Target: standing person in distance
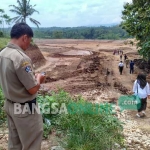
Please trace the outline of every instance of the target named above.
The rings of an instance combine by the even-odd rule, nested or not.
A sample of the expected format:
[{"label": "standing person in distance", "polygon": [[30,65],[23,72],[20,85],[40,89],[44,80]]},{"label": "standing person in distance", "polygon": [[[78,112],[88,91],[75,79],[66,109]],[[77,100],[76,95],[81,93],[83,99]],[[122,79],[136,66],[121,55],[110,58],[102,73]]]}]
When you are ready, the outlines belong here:
[{"label": "standing person in distance", "polygon": [[138,113],[136,115],[137,117],[141,117],[141,116],[145,115],[145,111],[147,106],[147,97],[150,98],[150,88],[148,82],[146,80],[146,75],[143,74],[143,73],[139,73],[141,74],[138,74],[137,78],[134,83],[133,87],[133,91],[135,95],[138,95],[141,101],[141,105],[139,109],[138,108]]},{"label": "standing person in distance", "polygon": [[126,59],[128,59],[127,55],[125,53],[124,57],[124,61],[125,63]]},{"label": "standing person in distance", "polygon": [[118,49],[118,54],[119,56],[119,52],[120,52]]},{"label": "standing person in distance", "polygon": [[122,53],[120,56],[120,61],[122,61]]},{"label": "standing person in distance", "polygon": [[122,75],[122,73],[124,65],[122,61],[121,60],[118,66],[119,68],[120,75]]},{"label": "standing person in distance", "polygon": [[125,61],[126,67],[127,69],[130,61],[130,60],[127,58]]},{"label": "standing person in distance", "polygon": [[[25,54],[25,50],[29,47],[31,40],[33,36],[33,32],[31,28],[25,23],[17,23],[12,27],[10,35],[11,37],[10,43],[0,52],[0,84],[4,93],[5,99],[6,97],[5,104],[4,108],[7,115],[9,134],[8,146],[8,150],[41,150],[41,145],[43,134],[43,123],[41,114],[36,111],[33,111],[33,103],[36,107],[37,103],[36,100],[37,92],[40,88],[40,84],[44,81],[45,77],[44,75],[38,74],[34,75],[33,67],[30,58]],[[28,105],[30,110],[32,113],[27,112],[23,113],[23,110],[26,105]],[[15,113],[17,112],[16,108],[17,104],[22,111],[19,113]]]},{"label": "standing person in distance", "polygon": [[130,74],[133,74],[134,70],[134,63],[131,59],[130,66]]}]

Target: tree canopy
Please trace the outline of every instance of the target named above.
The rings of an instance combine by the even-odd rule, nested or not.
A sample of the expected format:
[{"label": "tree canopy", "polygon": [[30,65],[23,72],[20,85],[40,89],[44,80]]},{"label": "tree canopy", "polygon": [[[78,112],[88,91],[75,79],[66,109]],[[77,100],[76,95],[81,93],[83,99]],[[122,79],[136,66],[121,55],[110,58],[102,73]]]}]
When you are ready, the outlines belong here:
[{"label": "tree canopy", "polygon": [[2,9],[0,9],[0,37],[3,37],[4,35],[4,30],[5,24],[6,24],[10,25],[11,19],[6,13],[5,15],[5,11]]},{"label": "tree canopy", "polygon": [[20,22],[25,22],[26,24],[26,20],[28,17],[30,21],[38,27],[39,27],[40,24],[41,23],[36,20],[30,17],[35,12],[39,13],[38,11],[33,8],[37,5],[30,5],[30,0],[17,0],[18,6],[14,5],[8,5],[13,8],[11,9],[10,10],[10,11],[17,14],[17,16],[13,18],[12,17],[13,22],[17,23]]},{"label": "tree canopy", "polygon": [[124,9],[122,12],[122,18],[123,20],[121,24],[122,28],[126,30],[131,36],[135,37],[138,43],[137,44],[138,49],[139,53],[139,54],[143,56],[143,58],[148,59],[150,58],[150,6],[150,1],[148,0],[132,0],[132,3],[127,3],[124,5]]},{"label": "tree canopy", "polygon": [[115,40],[120,39],[124,39],[129,38],[129,36],[127,32],[120,27],[119,26],[115,26],[109,27],[101,26],[99,27],[67,27],[63,28],[59,27],[39,28],[40,29],[33,28],[35,37],[40,38],[58,39],[113,39]]}]

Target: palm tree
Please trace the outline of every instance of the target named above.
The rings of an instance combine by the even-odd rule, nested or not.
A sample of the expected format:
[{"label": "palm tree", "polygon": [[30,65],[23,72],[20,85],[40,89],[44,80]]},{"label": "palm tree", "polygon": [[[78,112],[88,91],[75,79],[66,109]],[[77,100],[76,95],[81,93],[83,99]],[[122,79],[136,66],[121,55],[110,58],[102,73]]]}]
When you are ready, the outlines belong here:
[{"label": "palm tree", "polygon": [[[5,15],[5,11],[2,9],[0,9],[0,24],[1,26],[0,27],[1,33],[4,35],[4,30],[5,32],[4,27],[5,24],[10,25],[11,21],[10,15],[9,17],[6,13]],[[2,32],[3,32],[3,33],[2,33]]]},{"label": "palm tree", "polygon": [[30,0],[17,0],[18,6],[12,5],[10,5],[8,6],[13,7],[13,9],[10,9],[10,11],[15,13],[19,16],[17,16],[13,18],[12,17],[13,22],[17,23],[20,22],[25,22],[26,24],[26,20],[28,17],[30,21],[38,27],[39,27],[40,23],[39,21],[38,23],[38,21],[34,19],[29,17],[30,16],[35,12],[39,13],[38,11],[33,8],[37,5],[32,6],[31,4],[30,6]]},{"label": "palm tree", "polygon": [[[3,18],[4,10],[2,9],[0,9],[0,25],[2,26],[3,24]],[[2,27],[1,28],[2,31]]]},{"label": "palm tree", "polygon": [[5,24],[10,25],[10,24],[12,20],[13,19],[9,18],[11,17],[6,14],[3,15],[3,16],[5,23]]}]

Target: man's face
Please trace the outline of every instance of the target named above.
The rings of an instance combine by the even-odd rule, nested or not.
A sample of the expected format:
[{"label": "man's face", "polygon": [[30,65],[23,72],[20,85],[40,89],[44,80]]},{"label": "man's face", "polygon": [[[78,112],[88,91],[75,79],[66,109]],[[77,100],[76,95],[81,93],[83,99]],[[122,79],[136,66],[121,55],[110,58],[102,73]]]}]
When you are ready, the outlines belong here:
[{"label": "man's face", "polygon": [[27,36],[28,35],[23,35],[22,39],[23,38],[22,42],[23,40],[23,43],[22,46],[23,44],[22,49],[25,50],[29,47],[29,46],[32,38]]}]

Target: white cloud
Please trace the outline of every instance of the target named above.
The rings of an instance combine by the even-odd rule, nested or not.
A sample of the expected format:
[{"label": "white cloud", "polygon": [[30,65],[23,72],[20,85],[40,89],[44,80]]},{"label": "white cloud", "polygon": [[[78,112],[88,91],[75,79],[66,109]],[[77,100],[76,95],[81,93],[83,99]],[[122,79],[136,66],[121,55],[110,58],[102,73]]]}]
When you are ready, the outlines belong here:
[{"label": "white cloud", "polygon": [[[125,2],[130,2],[133,0],[32,0],[30,1],[31,5],[37,4],[36,5],[35,9],[39,11],[39,14],[35,13],[33,14],[32,18],[36,19],[37,20],[41,23],[41,27],[59,26],[66,27],[71,27],[76,26],[106,24],[116,23],[120,23],[121,19],[121,11],[123,10],[123,6]],[[11,7],[8,6],[12,4],[17,5],[17,0],[4,0],[2,4],[1,2],[0,8],[5,10],[5,12],[10,16],[14,18],[15,14],[9,12],[10,8]],[[30,26],[35,26],[30,23],[28,22]]]}]

